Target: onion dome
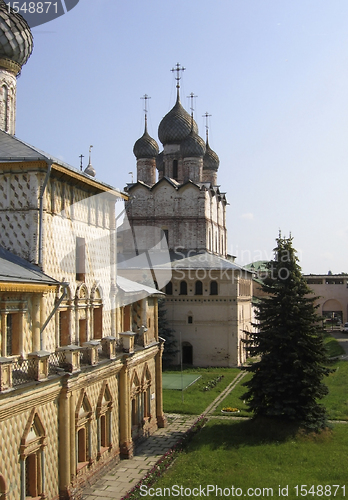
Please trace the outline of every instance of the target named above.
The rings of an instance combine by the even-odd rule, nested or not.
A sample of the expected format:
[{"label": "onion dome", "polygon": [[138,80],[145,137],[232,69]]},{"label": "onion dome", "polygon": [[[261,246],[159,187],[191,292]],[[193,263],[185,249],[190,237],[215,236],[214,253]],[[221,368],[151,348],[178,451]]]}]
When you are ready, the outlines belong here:
[{"label": "onion dome", "polygon": [[[159,125],[158,132],[158,136],[162,144],[178,144],[189,135],[192,127],[191,118],[190,114],[184,109],[180,101],[179,95],[178,94],[176,104],[162,120]],[[193,131],[198,134],[198,128],[196,122],[193,120]]]},{"label": "onion dome", "polygon": [[0,61],[1,66],[17,74],[21,72],[21,67],[28,61],[33,49],[33,37],[29,26],[22,16],[18,13],[14,13],[12,9],[10,13],[8,7],[3,0],[0,0]]},{"label": "onion dome", "polygon": [[204,140],[193,130],[191,130],[190,134],[183,140],[180,147],[180,151],[183,158],[192,157],[203,157],[206,150],[206,146]]},{"label": "onion dome", "polygon": [[206,151],[203,160],[203,169],[206,170],[212,170],[217,171],[219,166],[219,159],[218,155],[210,148],[207,138],[206,147]]},{"label": "onion dome", "polygon": [[96,176],[96,172],[94,168],[90,162],[84,171],[84,173],[92,177],[95,177]]},{"label": "onion dome", "polygon": [[143,136],[135,142],[133,149],[134,154],[137,159],[150,158],[154,158],[159,154],[159,148],[157,142],[148,134],[147,129],[147,124],[145,120],[145,128]]},{"label": "onion dome", "polygon": [[164,155],[163,151],[157,155],[156,160],[156,167],[159,172],[163,171],[164,163],[163,157]]}]

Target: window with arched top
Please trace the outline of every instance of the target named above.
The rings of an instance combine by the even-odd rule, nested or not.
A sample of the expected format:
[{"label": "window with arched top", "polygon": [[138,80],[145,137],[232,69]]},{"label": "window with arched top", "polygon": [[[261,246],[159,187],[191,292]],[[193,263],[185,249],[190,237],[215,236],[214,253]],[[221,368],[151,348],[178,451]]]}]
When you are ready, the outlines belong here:
[{"label": "window with arched top", "polygon": [[97,406],[97,413],[98,451],[99,458],[103,452],[111,448],[112,444],[112,413],[113,403],[112,396],[108,384],[104,381],[101,391],[99,395]]},{"label": "window with arched top", "polygon": [[196,280],[195,287],[195,295],[202,295],[203,293],[203,286],[202,282],[198,280],[197,282]]},{"label": "window with arched top", "polygon": [[187,295],[187,282],[185,281],[181,281],[180,284],[180,295]]},{"label": "window with arched top", "polygon": [[22,486],[25,491],[25,498],[40,498],[43,493],[44,489],[45,478],[42,472],[44,470],[42,466],[45,462],[46,432],[41,420],[35,408],[33,408],[26,425],[24,433],[21,439],[20,450],[20,454],[22,462],[21,466],[23,469],[23,478],[26,483]]},{"label": "window with arched top", "polygon": [[81,390],[75,410],[75,423],[77,454],[77,470],[79,470],[87,465],[87,464],[91,459],[91,445],[92,441],[91,428],[91,424],[93,413],[91,404],[84,390]]},{"label": "window with arched top", "polygon": [[210,286],[210,295],[218,295],[218,285],[217,281],[211,281]]},{"label": "window with arched top", "polygon": [[168,295],[172,295],[173,293],[173,284],[170,280],[170,282],[168,282],[165,288],[165,293]]},{"label": "window with arched top", "polygon": [[8,124],[9,126],[8,119],[8,89],[6,85],[3,85],[2,88],[2,104],[4,121],[3,122],[4,129],[7,133],[8,131]]}]

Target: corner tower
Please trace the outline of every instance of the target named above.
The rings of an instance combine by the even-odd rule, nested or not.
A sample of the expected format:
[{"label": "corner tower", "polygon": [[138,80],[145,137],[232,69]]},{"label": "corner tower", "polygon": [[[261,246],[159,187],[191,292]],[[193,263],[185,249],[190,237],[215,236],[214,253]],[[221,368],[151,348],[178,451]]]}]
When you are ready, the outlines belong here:
[{"label": "corner tower", "polygon": [[33,37],[29,26],[20,14],[16,13],[2,0],[0,0],[0,129],[12,135],[15,135],[16,105],[16,90],[17,78],[21,72],[22,66],[28,61],[33,49]]}]

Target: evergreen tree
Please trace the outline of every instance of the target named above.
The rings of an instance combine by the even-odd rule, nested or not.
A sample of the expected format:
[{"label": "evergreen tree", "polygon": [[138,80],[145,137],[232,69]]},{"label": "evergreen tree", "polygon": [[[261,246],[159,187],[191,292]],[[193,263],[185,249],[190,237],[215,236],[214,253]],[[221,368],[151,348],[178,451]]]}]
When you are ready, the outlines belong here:
[{"label": "evergreen tree", "polygon": [[177,341],[175,340],[174,331],[170,326],[166,316],[167,312],[165,305],[165,299],[158,299],[158,330],[159,336],[165,339],[166,341],[164,345],[164,348],[162,360],[163,367],[166,368],[171,365],[174,358],[178,351],[177,346]]},{"label": "evergreen tree", "polygon": [[253,374],[252,379],[244,384],[248,391],[240,398],[247,401],[249,409],[256,416],[266,416],[279,418],[296,422],[302,426],[314,430],[326,427],[326,409],[317,402],[329,392],[327,388],[321,381],[331,371],[325,366],[327,356],[320,327],[321,317],[316,314],[315,298],[310,296],[312,292],[302,275],[295,249],[292,245],[292,237],[282,238],[280,233],[275,250],[275,259],[268,264],[268,276],[263,280],[262,290],[266,292],[264,297],[260,298],[255,313],[257,322],[254,326],[254,332],[249,334],[249,338],[246,342],[246,348],[251,356],[259,356],[259,360],[244,368]]}]

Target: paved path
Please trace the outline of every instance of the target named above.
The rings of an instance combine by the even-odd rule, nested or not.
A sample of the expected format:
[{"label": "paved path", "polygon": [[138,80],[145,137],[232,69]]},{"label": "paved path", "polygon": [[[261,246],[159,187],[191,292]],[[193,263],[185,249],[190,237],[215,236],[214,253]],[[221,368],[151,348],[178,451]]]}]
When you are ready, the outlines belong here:
[{"label": "paved path", "polygon": [[[82,500],[106,500],[108,499],[119,500],[140,481],[155,464],[184,434],[200,416],[191,415],[167,414],[168,424],[166,428],[159,429],[151,436],[136,447],[135,453],[132,459],[123,460],[115,466],[109,469],[109,472],[102,475],[91,485],[83,489],[82,494]],[[204,414],[208,415],[212,413],[218,405],[235,386],[246,373],[241,371],[237,376],[227,387],[207,408]],[[234,417],[225,417],[230,419]]]}]

